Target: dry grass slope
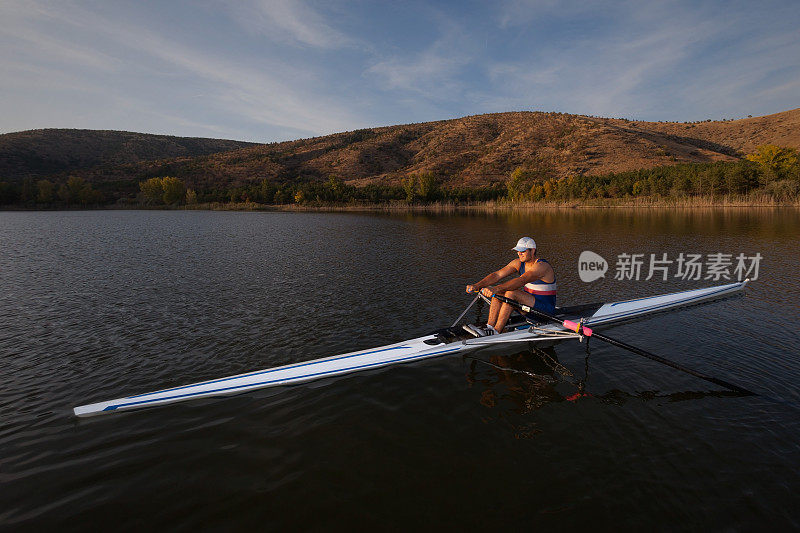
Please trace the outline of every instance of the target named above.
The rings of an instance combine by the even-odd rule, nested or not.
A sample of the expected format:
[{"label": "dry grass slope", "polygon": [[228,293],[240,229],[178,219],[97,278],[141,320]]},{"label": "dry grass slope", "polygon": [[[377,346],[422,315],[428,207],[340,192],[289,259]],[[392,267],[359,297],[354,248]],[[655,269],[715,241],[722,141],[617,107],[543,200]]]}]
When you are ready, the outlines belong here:
[{"label": "dry grass slope", "polygon": [[[373,183],[397,184],[407,174],[431,172],[437,175],[445,186],[481,186],[503,181],[520,165],[557,178],[579,174],[595,175],[688,162],[732,161],[766,143],[800,148],[800,109],[775,115],[729,122],[708,122],[695,124],[635,122],[556,113],[516,112],[471,116],[453,120],[368,129],[314,138],[251,147],[187,162],[171,169],[202,186],[211,183],[243,183],[255,179],[267,178],[273,181],[324,180],[329,176],[337,176],[354,185]],[[165,170],[154,164],[147,172],[153,176]]]},{"label": "dry grass slope", "polygon": [[[51,142],[61,146],[55,156],[44,140],[24,144],[24,133],[16,134],[15,158],[38,157],[43,161],[57,161],[52,174],[68,169],[94,182],[144,179],[153,176],[173,175],[184,179],[190,187],[207,188],[246,184],[264,179],[275,182],[323,181],[334,175],[355,186],[371,183],[396,184],[408,174],[430,172],[438,176],[444,187],[487,185],[505,181],[514,169],[521,166],[552,177],[595,175],[688,162],[734,161],[763,143],[800,148],[800,108],[768,116],[733,121],[703,122],[693,124],[640,122],[557,113],[513,112],[472,116],[451,120],[366,129],[313,138],[261,145],[204,139],[161,138],[154,149],[142,139],[115,143],[112,151],[102,139],[122,132],[84,132],[80,136],[52,133]],[[10,143],[0,135],[0,154]],[[97,134],[99,140],[91,141],[91,133]],[[105,151],[102,158],[91,154]]]}]

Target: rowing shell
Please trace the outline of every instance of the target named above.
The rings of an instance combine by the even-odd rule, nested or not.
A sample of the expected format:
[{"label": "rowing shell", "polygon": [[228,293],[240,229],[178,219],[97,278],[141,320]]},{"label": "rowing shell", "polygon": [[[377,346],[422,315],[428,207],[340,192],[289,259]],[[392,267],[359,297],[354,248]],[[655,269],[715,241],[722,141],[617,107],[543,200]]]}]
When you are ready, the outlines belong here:
[{"label": "rowing shell", "polygon": [[[550,344],[576,334],[568,334],[561,325],[551,324],[538,327],[525,326],[508,333],[478,338],[466,338],[438,333],[380,347],[202,382],[163,390],[75,407],[73,412],[78,418],[138,409],[194,399],[232,395],[268,387],[293,384],[392,365],[445,356],[476,349],[482,346],[515,342],[537,342]],[[585,311],[590,307],[591,315],[581,316],[562,310],[558,316],[578,320],[583,319],[585,324],[593,327],[630,320],[649,314],[727,296],[742,290],[747,285],[746,281],[714,287],[591,306],[580,306]]]}]

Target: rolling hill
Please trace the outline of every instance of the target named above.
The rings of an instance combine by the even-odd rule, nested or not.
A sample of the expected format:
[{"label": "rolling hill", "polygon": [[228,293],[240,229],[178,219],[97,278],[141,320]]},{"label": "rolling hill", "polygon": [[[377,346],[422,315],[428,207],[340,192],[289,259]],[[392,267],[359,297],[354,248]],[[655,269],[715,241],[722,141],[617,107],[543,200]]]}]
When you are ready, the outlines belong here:
[{"label": "rolling hill", "polygon": [[646,122],[545,112],[512,112],[472,116],[451,120],[373,128],[272,144],[255,144],[221,140],[171,137],[119,132],[76,130],[38,130],[0,136],[0,179],[19,179],[25,176],[50,177],[57,181],[76,174],[94,183],[113,182],[134,184],[139,180],[154,176],[175,175],[194,188],[219,188],[265,180],[276,183],[322,181],[333,175],[355,186],[373,183],[396,184],[408,174],[430,172],[438,177],[443,186],[482,186],[504,181],[515,168],[524,167],[555,178],[576,175],[590,176],[688,162],[734,161],[765,143],[800,149],[800,108],[773,115],[729,121],[709,121],[693,123]]},{"label": "rolling hill", "polygon": [[66,129],[39,129],[0,135],[0,180],[17,181],[27,177],[39,178],[80,171],[93,168],[105,168],[151,160],[200,156],[250,146],[254,143],[215,139],[191,138],[117,131]]}]

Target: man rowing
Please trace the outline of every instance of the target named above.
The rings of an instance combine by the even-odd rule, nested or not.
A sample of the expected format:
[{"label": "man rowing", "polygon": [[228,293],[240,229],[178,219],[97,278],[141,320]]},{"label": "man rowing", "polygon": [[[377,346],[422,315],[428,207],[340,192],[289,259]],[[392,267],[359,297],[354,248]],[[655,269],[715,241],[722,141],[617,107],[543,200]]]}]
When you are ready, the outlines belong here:
[{"label": "man rowing", "polygon": [[[478,291],[491,300],[489,315],[486,327],[465,326],[473,335],[482,336],[501,333],[505,327],[513,309],[511,305],[493,298],[495,293],[551,315],[555,311],[557,287],[555,274],[551,265],[544,259],[536,257],[536,243],[531,237],[521,237],[513,249],[519,256],[504,267],[488,275],[475,284],[465,286],[468,293]],[[517,277],[498,285],[492,285],[514,273],[520,273]]]}]

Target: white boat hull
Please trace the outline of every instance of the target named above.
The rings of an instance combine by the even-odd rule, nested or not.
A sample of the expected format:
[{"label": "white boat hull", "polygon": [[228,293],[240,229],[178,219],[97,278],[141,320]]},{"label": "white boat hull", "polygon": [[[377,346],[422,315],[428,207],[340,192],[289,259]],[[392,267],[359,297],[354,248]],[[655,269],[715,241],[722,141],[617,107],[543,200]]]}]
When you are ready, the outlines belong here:
[{"label": "white boat hull", "polygon": [[[512,342],[534,342],[551,345],[561,339],[548,336],[547,332],[564,332],[564,328],[554,323],[535,330],[526,328],[499,335],[452,342],[433,344],[438,340],[434,334],[390,345],[303,362],[132,396],[75,407],[73,412],[78,418],[144,408],[194,399],[238,394],[262,388],[293,384],[396,364],[405,363],[477,349],[482,346]],[[702,301],[723,297],[742,290],[748,281],[721,286],[605,304],[585,319],[585,324],[594,327],[623,321],[681,306],[691,305]]]},{"label": "white boat hull", "polygon": [[325,377],[331,377],[384,366],[451,354],[468,347],[460,343],[451,345],[441,344],[434,347],[423,342],[435,338],[431,336],[426,336],[395,344],[316,360],[257,371],[160,391],[77,407],[73,409],[76,416],[87,416],[159,405],[192,399],[237,394],[262,388],[300,383]]}]

